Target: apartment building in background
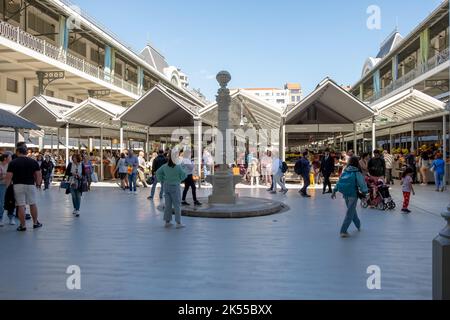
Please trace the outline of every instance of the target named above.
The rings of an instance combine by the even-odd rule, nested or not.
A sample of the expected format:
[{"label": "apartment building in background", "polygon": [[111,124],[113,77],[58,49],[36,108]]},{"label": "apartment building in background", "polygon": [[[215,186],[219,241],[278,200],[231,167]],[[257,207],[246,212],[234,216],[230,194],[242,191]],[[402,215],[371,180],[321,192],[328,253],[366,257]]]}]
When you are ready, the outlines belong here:
[{"label": "apartment building in background", "polygon": [[287,83],[281,88],[245,88],[241,89],[263,100],[268,102],[273,105],[280,108],[280,110],[287,107],[289,105],[298,103],[302,98],[302,91],[300,83]]}]

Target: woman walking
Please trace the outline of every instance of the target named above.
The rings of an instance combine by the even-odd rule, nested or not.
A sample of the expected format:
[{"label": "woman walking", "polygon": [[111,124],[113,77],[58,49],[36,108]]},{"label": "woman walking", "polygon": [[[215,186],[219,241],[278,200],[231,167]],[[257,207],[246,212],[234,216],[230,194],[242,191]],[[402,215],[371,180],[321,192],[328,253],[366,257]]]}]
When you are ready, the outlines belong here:
[{"label": "woman walking", "polygon": [[[8,166],[12,159],[12,153],[8,152],[6,152],[0,155],[0,227],[4,227],[3,220],[3,216],[5,209],[4,210],[5,199],[7,188],[5,179],[6,177]],[[14,225],[14,217],[15,216],[8,214],[10,221],[10,225]]]},{"label": "woman walking", "polygon": [[428,173],[430,166],[430,162],[428,153],[425,151],[420,154],[419,163],[420,172],[422,185],[427,185],[428,183]]},{"label": "woman walking", "polygon": [[363,153],[359,162],[359,166],[364,177],[368,175],[369,173],[368,167],[369,157],[369,153]]},{"label": "woman walking", "polygon": [[83,164],[85,175],[87,179],[88,191],[90,191],[91,183],[92,185],[92,175],[94,172],[92,164],[87,154],[83,156]]},{"label": "woman walking", "polygon": [[127,176],[128,168],[126,164],[126,157],[125,153],[121,153],[119,161],[117,163],[117,168],[119,175],[119,176],[121,183],[120,185],[123,190],[127,190],[128,188],[128,180]]},{"label": "woman walking", "polygon": [[193,200],[195,206],[201,206],[201,204],[198,200],[196,194],[196,188],[195,183],[193,179],[193,175],[194,165],[191,159],[191,151],[189,150],[185,150],[183,158],[181,162],[181,166],[187,176],[184,182],[185,185],[182,197],[182,205],[191,205],[187,202],[186,201],[186,197],[189,190],[191,187]]},{"label": "woman walking", "polygon": [[345,169],[333,191],[332,198],[336,199],[336,192],[339,192],[343,194],[347,208],[346,216],[342,225],[340,233],[341,237],[345,238],[349,236],[348,229],[353,221],[359,232],[361,228],[361,223],[356,210],[358,199],[358,193],[366,194],[369,191],[359,167],[359,162],[357,157],[352,156],[349,160]]},{"label": "woman walking", "polygon": [[85,180],[86,176],[83,164],[81,162],[81,156],[78,154],[74,154],[72,157],[72,162],[68,166],[65,173],[64,180],[68,177],[70,186],[69,191],[71,195],[74,209],[73,213],[76,217],[80,216],[81,199],[83,191],[83,185],[85,182],[87,187],[87,183]]},{"label": "woman walking", "polygon": [[172,221],[172,217],[173,207],[175,212],[175,220],[177,224],[176,229],[185,227],[181,223],[181,210],[180,206],[181,202],[181,196],[180,183],[185,180],[187,176],[185,172],[180,165],[176,165],[172,158],[176,159],[176,155],[170,155],[167,163],[160,167],[156,172],[157,180],[164,184],[164,188],[165,204],[164,213],[165,227],[168,228],[174,225],[170,222]]},{"label": "woman walking", "polygon": [[438,153],[435,160],[434,160],[432,164],[431,169],[434,173],[436,187],[436,191],[439,192],[439,191],[443,192],[444,190],[444,174],[445,162],[443,158],[442,154]]}]

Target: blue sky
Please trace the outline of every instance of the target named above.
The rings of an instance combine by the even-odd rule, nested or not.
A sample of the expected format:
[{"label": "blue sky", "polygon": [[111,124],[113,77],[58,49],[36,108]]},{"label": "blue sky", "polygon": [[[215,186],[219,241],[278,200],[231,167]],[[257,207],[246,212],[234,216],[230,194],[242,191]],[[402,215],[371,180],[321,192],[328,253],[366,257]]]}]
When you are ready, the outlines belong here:
[{"label": "blue sky", "polygon": [[[106,0],[72,0],[136,50],[142,49],[149,40],[166,58],[169,64],[179,67],[190,76],[191,88],[199,88],[209,99],[213,99],[218,87],[214,74],[223,69],[228,70],[233,77],[229,87],[280,87],[286,82],[300,82],[304,90],[307,95],[327,75],[340,84],[351,85],[358,81],[363,64],[367,57],[376,55],[380,44],[394,29],[396,25],[404,37],[440,4],[441,0],[282,0],[275,1],[257,0],[229,0],[225,1],[207,0],[172,0],[168,1],[130,0],[126,2]],[[381,10],[381,30],[370,30],[365,26],[369,15],[366,11],[370,5],[377,5]]]}]

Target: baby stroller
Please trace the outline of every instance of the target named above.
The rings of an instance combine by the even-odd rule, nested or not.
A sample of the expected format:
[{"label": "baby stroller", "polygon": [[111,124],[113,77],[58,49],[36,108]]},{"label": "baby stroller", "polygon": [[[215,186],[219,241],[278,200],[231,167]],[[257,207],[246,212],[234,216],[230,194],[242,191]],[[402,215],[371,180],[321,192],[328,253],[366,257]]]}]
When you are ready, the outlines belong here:
[{"label": "baby stroller", "polygon": [[361,200],[361,205],[363,208],[372,207],[385,211],[386,210],[391,210],[395,209],[396,205],[391,196],[389,190],[389,186],[385,184],[383,180],[374,177],[368,176],[366,178],[366,182],[368,186],[369,191],[366,197]]}]

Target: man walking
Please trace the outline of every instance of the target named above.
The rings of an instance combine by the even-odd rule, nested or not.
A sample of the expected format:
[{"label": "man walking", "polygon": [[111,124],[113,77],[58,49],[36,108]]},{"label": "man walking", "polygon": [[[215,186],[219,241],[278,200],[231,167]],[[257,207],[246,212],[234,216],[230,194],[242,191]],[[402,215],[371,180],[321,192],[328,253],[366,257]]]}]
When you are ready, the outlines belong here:
[{"label": "man walking", "polygon": [[301,176],[304,182],[304,184],[302,188],[301,188],[299,192],[302,196],[307,198],[311,197],[311,196],[307,194],[307,188],[309,187],[310,183],[310,169],[311,169],[309,160],[308,159],[308,151],[304,151],[303,153],[303,157],[300,158],[296,163],[294,169],[297,174]]},{"label": "man walking", "polygon": [[392,172],[394,160],[394,157],[390,154],[389,154],[388,150],[384,150],[383,155],[383,156],[385,163],[385,169],[386,183],[389,184],[394,184],[394,181],[392,176]]},{"label": "man walking", "polygon": [[[332,191],[330,177],[334,172],[335,170],[335,161],[334,157],[330,155],[330,151],[327,147],[327,149],[325,149],[324,155],[321,160],[320,169],[321,172],[324,178],[323,187],[323,194],[328,193],[332,193]],[[328,188],[328,192],[326,192],[327,186]]]},{"label": "man walking", "polygon": [[136,185],[139,162],[138,158],[134,155],[133,149],[129,149],[128,156],[125,161],[125,163],[128,169],[129,189],[129,193],[132,194],[134,193],[136,196],[137,192],[137,188]]},{"label": "man walking", "polygon": [[7,186],[13,183],[14,194],[16,201],[16,205],[18,208],[18,217],[20,221],[20,225],[17,229],[17,231],[26,231],[25,212],[25,207],[29,204],[31,214],[33,221],[33,228],[36,229],[42,227],[42,225],[38,220],[38,209],[36,203],[36,188],[40,188],[42,181],[42,177],[41,170],[37,161],[27,157],[27,148],[23,146],[16,149],[17,158],[15,159],[9,164],[5,181]]},{"label": "man walking", "polygon": [[277,184],[279,184],[281,188],[281,192],[285,194],[289,191],[288,190],[285,185],[284,180],[283,181],[284,174],[282,171],[282,162],[276,154],[274,151],[273,155],[272,168],[272,172],[273,178],[271,191],[272,195],[277,193]]},{"label": "man walking", "polygon": [[381,153],[378,149],[374,150],[374,157],[369,160],[368,164],[368,168],[370,176],[378,178],[385,177],[385,173],[386,169],[385,161],[381,158]]},{"label": "man walking", "polygon": [[[154,197],[155,192],[158,181],[156,174],[156,171],[165,164],[167,163],[167,159],[164,155],[164,150],[159,150],[158,155],[153,161],[152,165],[152,169],[153,183],[150,196],[147,198],[151,201]],[[163,189],[163,183],[161,183],[160,192],[160,199],[164,198],[163,197],[164,190]]]}]

